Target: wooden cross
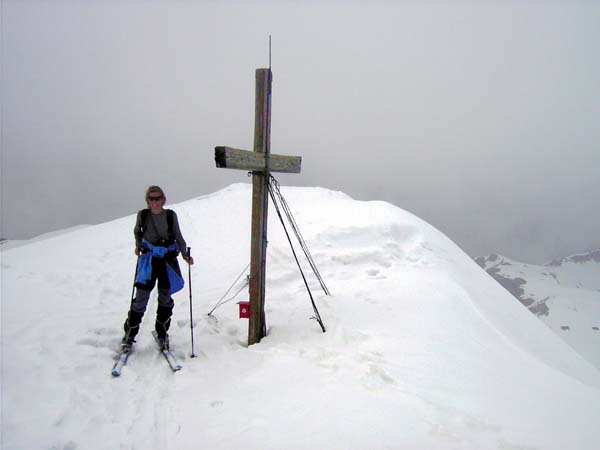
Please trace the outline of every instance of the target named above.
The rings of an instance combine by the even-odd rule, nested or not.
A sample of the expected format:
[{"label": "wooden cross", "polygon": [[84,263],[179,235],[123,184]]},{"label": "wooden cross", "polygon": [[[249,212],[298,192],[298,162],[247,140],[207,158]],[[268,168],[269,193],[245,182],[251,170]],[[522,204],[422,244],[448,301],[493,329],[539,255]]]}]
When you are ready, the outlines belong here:
[{"label": "wooden cross", "polygon": [[268,69],[256,69],[254,151],[244,150],[220,146],[215,148],[215,160],[218,168],[227,168],[251,171],[253,182],[252,207],[250,279],[249,285],[250,305],[248,340],[248,346],[257,343],[266,335],[264,304],[265,306],[266,263],[268,198],[268,183],[270,172],[301,173],[301,157],[270,154],[271,91],[272,81],[272,70]]}]

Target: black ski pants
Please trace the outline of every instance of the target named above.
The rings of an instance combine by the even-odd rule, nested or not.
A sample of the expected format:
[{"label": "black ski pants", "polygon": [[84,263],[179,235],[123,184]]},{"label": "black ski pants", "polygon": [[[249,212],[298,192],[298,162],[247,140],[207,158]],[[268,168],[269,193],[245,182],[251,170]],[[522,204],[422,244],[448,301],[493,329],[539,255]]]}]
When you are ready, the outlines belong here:
[{"label": "black ski pants", "polygon": [[[136,283],[136,294],[131,304],[130,311],[128,317],[131,319],[130,326],[138,325],[141,321],[146,309],[152,291],[158,281],[158,303],[155,329],[159,336],[164,336],[168,330],[170,325],[170,319],[174,305],[174,302],[169,293],[169,283],[166,265],[166,259],[152,258],[152,272],[150,280],[144,284],[140,283]],[[134,335],[138,332],[136,328]],[[127,321],[126,323],[126,332],[127,330]]]}]

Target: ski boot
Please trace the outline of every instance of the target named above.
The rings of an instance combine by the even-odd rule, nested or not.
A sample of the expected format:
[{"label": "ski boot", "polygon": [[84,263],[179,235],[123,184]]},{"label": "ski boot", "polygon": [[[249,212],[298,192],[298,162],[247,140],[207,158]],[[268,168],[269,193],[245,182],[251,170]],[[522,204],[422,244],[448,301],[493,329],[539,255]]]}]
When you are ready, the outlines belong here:
[{"label": "ski boot", "polygon": [[159,346],[161,350],[169,350],[169,338],[168,334],[164,336],[157,336]]},{"label": "ski boot", "polygon": [[121,344],[121,350],[125,353],[130,352],[134,342],[136,341],[132,338],[134,337],[129,336],[126,334],[123,338]]},{"label": "ski boot", "polygon": [[159,343],[161,349],[169,350],[169,337],[167,332],[170,326],[171,320],[172,311],[172,307],[159,306],[157,309],[157,314],[156,318],[155,329]]},{"label": "ski boot", "polygon": [[123,338],[121,343],[121,347],[123,352],[127,352],[131,350],[132,346],[135,341],[134,339],[137,334],[143,315],[144,314],[130,310],[128,313],[128,317],[124,324],[124,328],[125,334]]}]

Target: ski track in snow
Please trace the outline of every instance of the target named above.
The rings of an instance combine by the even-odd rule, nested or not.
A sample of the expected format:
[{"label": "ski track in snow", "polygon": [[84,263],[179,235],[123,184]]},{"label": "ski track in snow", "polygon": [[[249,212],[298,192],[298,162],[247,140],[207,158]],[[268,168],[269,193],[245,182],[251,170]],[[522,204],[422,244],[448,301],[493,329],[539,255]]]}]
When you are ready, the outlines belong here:
[{"label": "ski track in snow", "polygon": [[249,260],[250,192],[248,185],[233,185],[214,194],[174,206],[196,261],[193,272],[196,359],[191,359],[188,287],[175,295],[176,304],[171,331],[173,352],[185,368],[173,375],[151,337],[157,298],[152,297],[133,352],[119,379],[110,376],[130,298],[134,264],[132,228],[133,216],[2,251],[2,449],[231,449],[243,447],[253,449],[527,449],[596,448],[600,433],[595,425],[600,414],[600,374],[520,306],[507,301],[507,294],[449,240],[420,219],[384,202],[357,202],[341,193],[315,188],[283,188],[332,297],[325,296],[313,276],[308,279],[328,332],[321,333],[296,265],[274,213],[270,216],[266,315],[269,335],[258,345],[246,348],[247,321],[237,319],[237,301],[247,297],[247,290],[209,317],[207,313]]}]

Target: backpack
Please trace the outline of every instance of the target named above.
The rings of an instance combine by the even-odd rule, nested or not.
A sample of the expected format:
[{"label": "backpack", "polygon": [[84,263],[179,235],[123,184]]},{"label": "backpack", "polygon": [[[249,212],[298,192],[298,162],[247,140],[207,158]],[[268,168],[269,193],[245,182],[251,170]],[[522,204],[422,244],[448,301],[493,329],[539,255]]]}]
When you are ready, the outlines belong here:
[{"label": "backpack", "polygon": [[[141,215],[140,220],[140,230],[136,237],[141,241],[145,232],[147,228],[147,224],[150,217],[150,209],[147,208],[142,210],[137,214]],[[171,209],[166,209],[167,214],[168,234],[168,239],[169,241],[174,239],[173,232],[174,213]]]}]

